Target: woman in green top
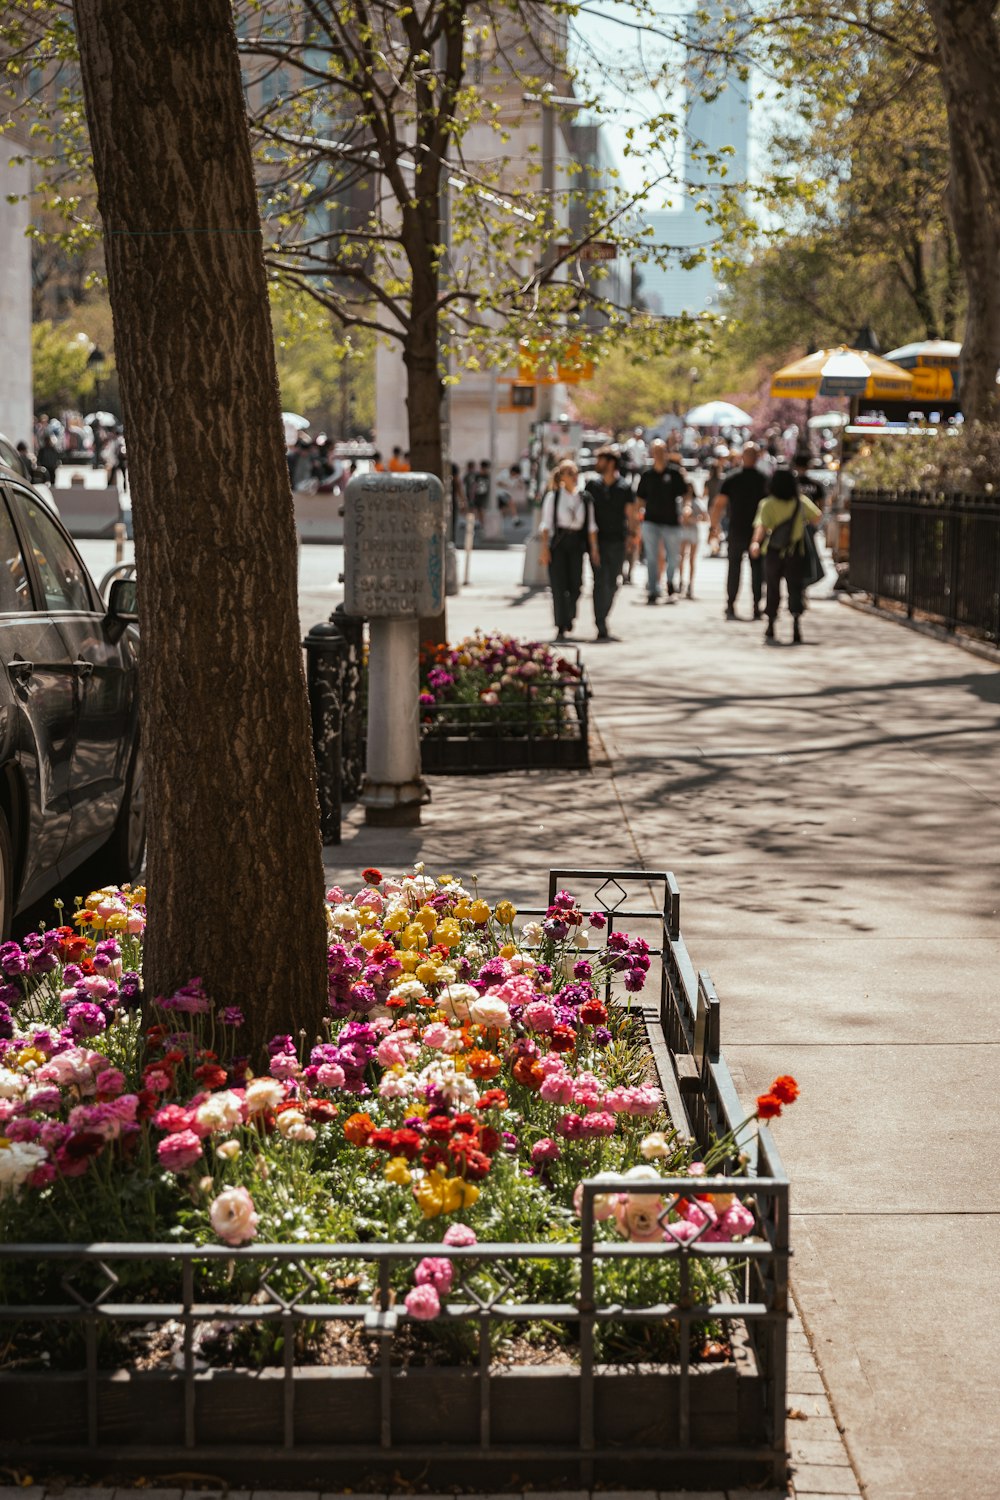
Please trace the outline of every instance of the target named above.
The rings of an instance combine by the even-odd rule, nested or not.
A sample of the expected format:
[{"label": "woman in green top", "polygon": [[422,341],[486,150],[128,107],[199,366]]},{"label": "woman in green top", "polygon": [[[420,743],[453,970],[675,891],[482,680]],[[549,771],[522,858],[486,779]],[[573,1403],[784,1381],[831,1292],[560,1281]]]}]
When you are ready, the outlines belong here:
[{"label": "woman in green top", "polygon": [[822,514],[811,500],[801,495],[796,475],[788,469],[777,469],[771,477],[770,492],[758,505],[750,551],[751,558],[764,554],[766,590],[766,614],[768,622],[764,639],[767,644],[775,641],[775,623],[780,607],[780,582],[784,576],[788,595],[789,610],[793,619],[793,641],[801,644],[800,618],[803,611],[804,536],[806,524],[815,524]]}]

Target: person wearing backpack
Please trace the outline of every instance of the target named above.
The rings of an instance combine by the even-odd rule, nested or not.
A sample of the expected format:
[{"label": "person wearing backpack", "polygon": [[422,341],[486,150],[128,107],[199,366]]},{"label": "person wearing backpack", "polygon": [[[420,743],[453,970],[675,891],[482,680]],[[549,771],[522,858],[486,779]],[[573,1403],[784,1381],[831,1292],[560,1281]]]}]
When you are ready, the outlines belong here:
[{"label": "person wearing backpack", "polygon": [[763,555],[766,590],[766,607],[767,624],[764,639],[768,645],[775,642],[775,623],[780,607],[781,579],[785,579],[789,611],[793,620],[793,643],[802,643],[800,620],[803,609],[803,586],[805,566],[805,526],[819,521],[821,513],[811,500],[801,495],[797,478],[791,470],[779,467],[770,478],[769,494],[760,501],[755,518],[750,551],[751,560]]}]

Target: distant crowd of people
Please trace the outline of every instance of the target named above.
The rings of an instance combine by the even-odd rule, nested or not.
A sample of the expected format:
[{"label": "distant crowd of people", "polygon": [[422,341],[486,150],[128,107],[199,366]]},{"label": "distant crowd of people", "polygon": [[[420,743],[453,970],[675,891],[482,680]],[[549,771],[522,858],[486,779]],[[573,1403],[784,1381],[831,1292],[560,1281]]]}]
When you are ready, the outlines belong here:
[{"label": "distant crowd of people", "polygon": [[543,498],[539,531],[543,565],[548,571],[558,643],[571,639],[581,595],[585,560],[589,557],[593,578],[593,605],[597,642],[612,641],[608,620],[620,584],[630,584],[641,555],[644,564],[647,604],[693,598],[702,523],[709,522],[709,554],[718,556],[724,544],[729,551],[725,619],[735,621],[744,555],[749,557],[754,620],[766,615],[765,641],[773,642],[784,580],[795,643],[800,643],[810,537],[805,532],[822,518],[822,486],[808,474],[812,459],[807,450],[771,455],[749,440],[735,450],[717,442],[705,458],[701,495],[683,461],[679,442],[656,438],[648,446],[639,428],[624,445],[603,445],[594,456],[595,476],[583,480],[576,460],[564,457],[554,468]]}]

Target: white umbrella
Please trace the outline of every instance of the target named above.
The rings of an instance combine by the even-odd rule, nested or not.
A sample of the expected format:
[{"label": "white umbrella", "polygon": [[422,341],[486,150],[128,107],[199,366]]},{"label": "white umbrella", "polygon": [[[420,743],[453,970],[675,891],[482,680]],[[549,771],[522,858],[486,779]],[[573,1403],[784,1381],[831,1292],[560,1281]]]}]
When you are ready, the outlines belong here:
[{"label": "white umbrella", "polygon": [[716,400],[699,405],[687,413],[685,420],[689,426],[707,428],[711,427],[734,426],[747,427],[752,425],[752,417],[737,406],[726,401]]},{"label": "white umbrella", "polygon": [[102,426],[113,427],[117,425],[117,418],[112,414],[106,411],[98,411],[86,415],[83,420],[87,423],[96,422]]}]

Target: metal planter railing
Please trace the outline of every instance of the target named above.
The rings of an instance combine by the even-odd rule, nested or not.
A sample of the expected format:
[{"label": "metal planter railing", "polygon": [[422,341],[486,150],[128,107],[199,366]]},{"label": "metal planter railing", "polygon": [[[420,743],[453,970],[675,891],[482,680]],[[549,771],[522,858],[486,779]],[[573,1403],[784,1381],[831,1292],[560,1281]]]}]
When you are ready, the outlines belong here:
[{"label": "metal planter railing", "polygon": [[[594,1235],[594,1197],[616,1189],[661,1195],[665,1209],[691,1189],[691,1178],[585,1184],[579,1243],[485,1243],[446,1250],[457,1271],[443,1321],[471,1329],[476,1350],[470,1363],[411,1368],[398,1357],[408,1320],[393,1295],[393,1271],[441,1251],[440,1244],[257,1245],[241,1248],[164,1244],[0,1245],[0,1275],[18,1261],[50,1269],[61,1300],[0,1306],[0,1350],[12,1325],[56,1328],[80,1350],[67,1370],[0,1366],[0,1460],[10,1466],[83,1466],[93,1472],[196,1470],[243,1481],[387,1487],[395,1478],[499,1487],[512,1483],[650,1488],[664,1482],[704,1486],[781,1481],[785,1478],[786,1341],[788,1309],[788,1183],[766,1126],[745,1175],[699,1179],[699,1191],[739,1193],[758,1220],[754,1238],[745,1244],[608,1242]],[[580,895],[587,882],[613,930],[648,931],[660,978],[643,1010],[657,1066],[676,1123],[685,1122],[703,1147],[744,1118],[719,1045],[719,1002],[707,974],[695,975],[680,933],[678,888],[668,873],[556,870],[550,875],[550,898],[564,884]],[[199,1357],[200,1331],[217,1323],[271,1326],[282,1353],[276,1368],[252,1371],[205,1369]],[[669,1303],[626,1307],[609,1303],[600,1290],[600,1267],[611,1258],[676,1260],[678,1295]],[[658,1324],[667,1318],[679,1328],[678,1359],[670,1365],[601,1363],[595,1355],[595,1336],[604,1322]],[[498,1334],[540,1320],[569,1331],[576,1360],[525,1367],[498,1362]],[[299,1329],[334,1323],[362,1330],[370,1345],[366,1364],[336,1367],[300,1365],[294,1352]],[[104,1337],[111,1326],[174,1331],[174,1368],[106,1368]],[[537,1259],[566,1262],[576,1292],[565,1300],[542,1304],[517,1296],[516,1267]],[[690,1325],[711,1318],[726,1329],[734,1357],[725,1365],[691,1364]],[[698,1265],[704,1259],[734,1263],[731,1300],[698,1301]],[[126,1293],[130,1262],[157,1268],[156,1293],[133,1300]],[[249,1279],[239,1295],[226,1291],[219,1272],[235,1266]],[[356,1294],[362,1268],[373,1284],[373,1296]]]},{"label": "metal planter railing", "polygon": [[851,496],[850,585],[871,595],[874,604],[889,602],[904,607],[908,618],[920,616],[988,642],[1000,645],[1000,502],[994,494],[939,494],[917,491],[854,491]]}]

